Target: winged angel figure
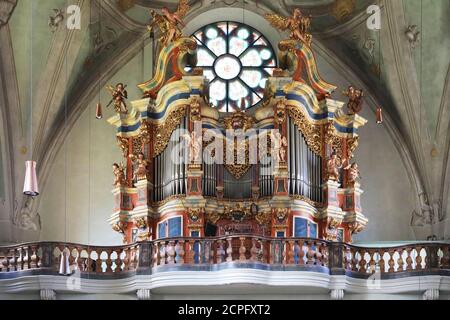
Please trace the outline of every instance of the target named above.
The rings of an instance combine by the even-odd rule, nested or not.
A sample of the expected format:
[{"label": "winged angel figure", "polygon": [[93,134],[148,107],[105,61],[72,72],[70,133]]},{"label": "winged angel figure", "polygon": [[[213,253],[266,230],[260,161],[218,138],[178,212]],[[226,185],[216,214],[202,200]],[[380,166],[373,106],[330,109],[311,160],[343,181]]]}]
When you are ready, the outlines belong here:
[{"label": "winged angel figure", "polygon": [[289,30],[291,31],[290,38],[294,40],[299,40],[307,44],[307,45],[311,45],[312,37],[308,32],[311,24],[311,15],[307,16],[303,15],[300,9],[296,8],[293,13],[292,17],[283,17],[276,14],[266,14],[265,17],[270,23],[274,27],[282,31]]},{"label": "winged angel figure", "polygon": [[179,26],[180,24],[183,28],[185,25],[182,19],[185,17],[190,8],[188,4],[188,0],[180,0],[178,7],[176,12],[172,13],[165,7],[161,9],[161,14],[156,13],[155,10],[151,10],[150,13],[152,20],[149,26],[148,25],[148,30],[151,31],[157,26],[160,30],[161,37],[160,35],[159,41],[163,47],[174,41],[178,39],[182,36],[182,32]]}]

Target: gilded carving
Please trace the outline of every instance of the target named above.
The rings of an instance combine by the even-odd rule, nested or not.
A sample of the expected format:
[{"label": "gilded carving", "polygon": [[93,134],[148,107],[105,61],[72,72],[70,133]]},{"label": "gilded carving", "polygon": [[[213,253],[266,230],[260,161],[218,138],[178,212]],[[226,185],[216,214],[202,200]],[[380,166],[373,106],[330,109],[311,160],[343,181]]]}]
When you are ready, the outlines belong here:
[{"label": "gilded carving", "polygon": [[269,225],[271,221],[271,215],[270,211],[266,211],[268,212],[258,212],[255,216],[256,221],[261,225]]},{"label": "gilded carving", "polygon": [[307,144],[314,153],[321,156],[322,149],[321,136],[321,129],[319,125],[315,125],[309,122],[305,115],[298,108],[294,106],[288,106],[288,113],[294,122],[294,123],[304,135]]},{"label": "gilded carving", "polygon": [[189,222],[194,224],[200,222],[201,216],[201,209],[199,208],[189,208],[188,210],[188,214]]},{"label": "gilded carving", "polygon": [[279,224],[285,223],[287,219],[289,212],[290,209],[288,208],[275,208],[274,211],[274,215],[275,221]]},{"label": "gilded carving", "polygon": [[117,136],[117,142],[119,147],[122,151],[123,157],[125,157],[125,159],[128,155],[129,146],[129,142],[128,138],[124,138],[124,137]]},{"label": "gilded carving", "polygon": [[167,146],[171,136],[176,127],[180,124],[182,119],[186,114],[186,105],[178,107],[178,109],[171,112],[164,123],[154,127],[153,136],[156,137],[154,144],[154,157],[155,157],[162,153]]},{"label": "gilded carving", "polygon": [[198,97],[192,97],[190,103],[190,115],[191,121],[200,121],[201,119],[200,100]]},{"label": "gilded carving", "polygon": [[311,24],[312,17],[310,16],[303,15],[300,9],[295,8],[291,17],[283,17],[276,14],[266,14],[265,17],[270,23],[274,27],[282,31],[289,30],[291,39],[301,41],[310,46],[312,41],[312,36],[309,31]]}]

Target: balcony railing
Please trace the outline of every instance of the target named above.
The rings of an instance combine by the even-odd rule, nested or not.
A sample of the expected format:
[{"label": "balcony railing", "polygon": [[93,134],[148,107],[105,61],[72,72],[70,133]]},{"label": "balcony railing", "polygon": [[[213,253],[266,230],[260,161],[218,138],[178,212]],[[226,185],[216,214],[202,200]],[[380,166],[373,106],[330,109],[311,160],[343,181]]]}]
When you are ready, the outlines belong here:
[{"label": "balcony railing", "polygon": [[126,276],[133,274],[150,274],[165,270],[216,270],[222,267],[251,268],[262,268],[272,270],[282,270],[317,271],[332,274],[344,274],[357,277],[368,277],[378,271],[382,277],[405,276],[419,274],[433,274],[450,271],[450,244],[440,243],[421,243],[404,245],[396,247],[383,247],[371,248],[307,238],[272,238],[244,235],[235,235],[215,238],[178,238],[164,239],[123,246],[105,247],[56,242],[40,242],[4,247],[0,247],[0,278],[19,277],[23,275],[57,274],[78,272],[87,277],[95,276],[100,278],[106,276],[110,278]]}]

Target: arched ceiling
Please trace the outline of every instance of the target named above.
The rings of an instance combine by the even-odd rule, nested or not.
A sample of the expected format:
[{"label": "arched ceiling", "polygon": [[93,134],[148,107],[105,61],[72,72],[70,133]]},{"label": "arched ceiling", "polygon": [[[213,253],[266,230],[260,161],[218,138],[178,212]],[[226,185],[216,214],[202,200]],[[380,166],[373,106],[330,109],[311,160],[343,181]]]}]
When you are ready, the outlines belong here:
[{"label": "arched ceiling", "polygon": [[[295,6],[313,16],[313,35],[315,40],[354,73],[383,107],[398,137],[399,146],[411,161],[419,181],[416,192],[428,195],[430,204],[434,202],[440,205],[439,213],[443,219],[449,198],[448,192],[449,170],[448,154],[450,143],[449,125],[450,113],[449,65],[450,49],[450,2],[446,0],[316,0],[198,0],[189,2],[193,8],[186,19],[191,20],[213,8],[243,8],[261,16],[268,11],[288,16]],[[173,11],[179,0],[119,0],[115,1],[87,0],[75,0],[82,10],[82,30],[70,31],[62,27],[51,33],[47,24],[53,8],[64,8],[67,0],[50,0],[39,2],[39,7],[31,7],[31,0],[19,1],[11,17],[13,7],[5,5],[16,1],[0,0],[0,17],[8,16],[9,22],[0,28],[0,35],[9,39],[11,46],[0,46],[0,61],[4,66],[13,60],[14,75],[8,74],[10,95],[8,109],[9,127],[16,131],[11,133],[8,142],[13,151],[9,160],[17,182],[22,179],[22,163],[28,155],[27,126],[30,121],[29,107],[31,100],[29,87],[33,87],[33,116],[34,158],[40,160],[40,174],[44,184],[54,156],[63,142],[67,132],[98,91],[99,83],[102,87],[114,73],[137,53],[149,36],[144,25],[149,21],[148,9],[159,9],[166,5]],[[381,5],[382,31],[368,31],[366,24],[367,17],[366,8],[371,4]],[[413,49],[405,35],[408,25],[418,25],[422,40]],[[30,60],[31,47],[33,54],[33,77],[31,77]],[[14,189],[15,197],[20,198],[20,184]],[[32,46],[25,35],[29,35],[32,21]]]}]

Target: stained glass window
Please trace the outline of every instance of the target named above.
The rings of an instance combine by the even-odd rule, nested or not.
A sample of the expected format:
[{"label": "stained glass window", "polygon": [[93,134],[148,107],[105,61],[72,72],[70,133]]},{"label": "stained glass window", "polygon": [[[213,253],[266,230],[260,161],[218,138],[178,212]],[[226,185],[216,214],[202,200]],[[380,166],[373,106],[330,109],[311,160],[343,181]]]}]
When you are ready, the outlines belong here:
[{"label": "stained glass window", "polygon": [[198,61],[197,66],[203,68],[204,74],[210,81],[210,102],[222,112],[231,112],[240,109],[242,98],[245,102],[245,107],[249,108],[259,103],[262,99],[267,79],[272,75],[277,62],[273,49],[267,39],[258,31],[244,24],[233,22],[217,22],[203,27],[193,34],[198,44]]}]

